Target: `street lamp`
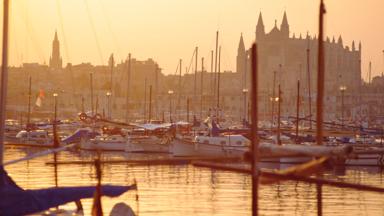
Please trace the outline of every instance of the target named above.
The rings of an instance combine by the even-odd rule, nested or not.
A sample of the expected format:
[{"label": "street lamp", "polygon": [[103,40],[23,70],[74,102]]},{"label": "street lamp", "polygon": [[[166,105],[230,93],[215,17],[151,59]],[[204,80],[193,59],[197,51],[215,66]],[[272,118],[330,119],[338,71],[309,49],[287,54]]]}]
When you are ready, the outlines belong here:
[{"label": "street lamp", "polygon": [[110,102],[110,98],[112,94],[111,92],[107,92],[106,94],[107,98],[107,113],[109,120],[111,117],[111,111]]},{"label": "street lamp", "polygon": [[246,106],[247,108],[246,103],[247,105],[246,94],[248,93],[248,89],[244,88],[245,89],[242,89],[243,94],[244,98],[243,96],[244,106],[244,120],[246,120],[247,112]]},{"label": "street lamp", "polygon": [[58,93],[53,93],[54,101],[54,117],[53,126],[54,146],[55,148],[59,146],[59,144],[57,134],[57,101]]},{"label": "street lamp", "polygon": [[168,92],[169,96],[169,114],[170,122],[172,122],[172,94],[175,92],[173,90],[169,90]]},{"label": "street lamp", "polygon": [[343,85],[339,87],[339,89],[341,93],[341,124],[343,128],[344,126],[344,92],[346,91],[347,87]]}]

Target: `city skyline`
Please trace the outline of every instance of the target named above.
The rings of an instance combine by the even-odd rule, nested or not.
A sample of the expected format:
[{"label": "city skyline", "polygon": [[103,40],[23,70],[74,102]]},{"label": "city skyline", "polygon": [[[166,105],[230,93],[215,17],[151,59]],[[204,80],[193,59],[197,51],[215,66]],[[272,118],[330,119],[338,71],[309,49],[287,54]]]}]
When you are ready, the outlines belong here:
[{"label": "city skyline", "polygon": [[[136,2],[114,1],[86,1],[82,2],[74,1],[56,1],[36,0],[33,5],[30,0],[13,2],[11,14],[11,28],[10,61],[11,65],[19,65],[23,62],[36,62],[48,64],[51,53],[50,46],[55,30],[57,30],[60,43],[64,66],[69,62],[76,64],[87,62],[97,65],[106,65],[110,54],[115,53],[117,63],[125,59],[130,51],[135,58],[142,59],[152,58],[157,61],[165,74],[174,74],[179,58],[183,59],[184,65],[188,65],[195,46],[199,46],[199,57],[205,57],[207,69],[210,62],[210,50],[214,49],[215,31],[220,30],[219,42],[222,46],[222,70],[235,70],[238,41],[242,32],[246,47],[254,40],[258,14],[262,12],[265,24],[266,31],[272,30],[275,20],[281,24],[283,11],[287,12],[292,34],[305,36],[307,31],[312,35],[317,34],[317,2],[288,1],[280,0],[272,4],[247,1],[243,1],[239,4],[234,1],[225,1],[220,4],[213,1],[205,2],[201,1],[184,3],[172,1],[167,1],[160,3],[153,1]],[[353,39],[357,45],[361,40],[362,46],[362,78],[366,79],[369,59],[372,59],[372,77],[381,74],[383,67],[382,41],[383,33],[378,31],[380,24],[380,18],[371,18],[378,15],[380,6],[384,4],[377,0],[372,0],[367,3],[357,3],[349,5],[348,11],[341,10],[341,6],[349,1],[342,0],[337,2],[327,2],[326,36],[338,38],[341,34],[345,46],[351,47]],[[364,17],[356,16],[359,9],[367,11]],[[129,10],[123,14],[122,8]],[[201,8],[194,12],[191,8]],[[44,11],[40,10],[41,6],[45,6]],[[309,16],[303,21],[302,16]],[[364,21],[370,20],[369,26]],[[174,17],[179,17],[175,22]]]}]

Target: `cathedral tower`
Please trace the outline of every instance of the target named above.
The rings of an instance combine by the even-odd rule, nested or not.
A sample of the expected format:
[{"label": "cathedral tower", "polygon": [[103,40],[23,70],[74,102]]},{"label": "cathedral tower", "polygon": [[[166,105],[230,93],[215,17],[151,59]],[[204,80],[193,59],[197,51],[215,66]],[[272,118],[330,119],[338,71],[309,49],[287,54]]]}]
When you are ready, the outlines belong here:
[{"label": "cathedral tower", "polygon": [[52,52],[49,63],[50,68],[57,69],[61,69],[62,67],[62,59],[60,55],[60,45],[57,34],[57,30],[55,33],[54,39],[52,43]]},{"label": "cathedral tower", "polygon": [[289,26],[287,18],[286,12],[284,12],[283,18],[280,30],[281,30],[281,35],[282,33],[283,38],[289,38]]}]

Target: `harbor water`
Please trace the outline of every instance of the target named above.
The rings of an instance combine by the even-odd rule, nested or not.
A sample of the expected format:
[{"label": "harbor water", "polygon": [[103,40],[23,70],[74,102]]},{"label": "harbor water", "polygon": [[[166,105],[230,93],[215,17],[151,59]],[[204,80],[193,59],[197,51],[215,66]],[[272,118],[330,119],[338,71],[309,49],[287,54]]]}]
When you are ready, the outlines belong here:
[{"label": "harbor water", "polygon": [[[138,191],[130,191],[117,198],[102,198],[104,214],[108,215],[114,205],[120,202],[125,202],[139,215],[165,215],[169,216],[188,215],[251,215],[251,180],[248,175],[224,171],[220,171],[186,165],[174,165],[134,166],[122,163],[118,164],[106,164],[102,166],[104,184],[126,185],[132,184],[136,178],[138,186]],[[316,189],[315,185],[290,181],[285,181],[277,184],[267,185],[260,185],[260,215],[316,215]],[[324,215],[384,215],[384,194],[323,186],[323,209]],[[55,186],[54,165],[47,165],[47,162],[53,162],[53,155],[48,155],[33,160],[20,162],[6,167],[6,169],[19,186],[25,189],[35,189],[51,187]],[[355,183],[384,187],[383,178],[383,173],[379,167],[348,167],[344,170],[329,170],[323,173],[323,178]],[[58,186],[83,186],[96,184],[95,169],[93,165],[87,164],[73,164],[69,165],[58,165]],[[58,154],[58,161],[88,161],[96,158],[96,154],[89,152],[62,152]],[[42,149],[20,148],[6,147],[5,152],[5,161],[23,157],[43,150]],[[160,156],[118,153],[103,153],[101,156],[102,160],[155,158]],[[90,214],[92,199],[82,200],[86,216]],[[62,208],[74,209],[75,205],[71,203]]]}]

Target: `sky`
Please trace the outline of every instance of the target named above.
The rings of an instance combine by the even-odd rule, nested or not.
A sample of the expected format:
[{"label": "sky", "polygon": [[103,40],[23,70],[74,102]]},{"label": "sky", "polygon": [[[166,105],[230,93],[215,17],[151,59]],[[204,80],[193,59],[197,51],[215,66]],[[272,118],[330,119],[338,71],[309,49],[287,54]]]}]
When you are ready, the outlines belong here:
[{"label": "sky", "polygon": [[[51,50],[52,40],[57,29],[64,65],[68,62],[75,64],[89,62],[96,65],[107,64],[109,55],[113,52],[117,62],[125,60],[130,52],[135,59],[144,60],[151,58],[158,62],[164,73],[169,74],[175,73],[179,58],[183,59],[183,68],[189,65],[195,47],[199,46],[199,58],[204,57],[207,69],[210,62],[210,51],[215,48],[215,33],[219,31],[219,44],[222,48],[221,69],[235,71],[237,49],[240,35],[243,34],[246,47],[250,47],[255,38],[255,28],[259,14],[261,11],[267,33],[273,28],[275,20],[280,25],[284,11],[286,10],[291,33],[304,36],[308,31],[311,36],[318,33],[318,10],[319,0],[134,0],[11,0],[10,25],[10,65],[19,65],[23,62],[29,62],[48,63]],[[378,75],[384,71],[384,59],[383,55],[384,45],[383,14],[384,0],[325,0],[327,12],[325,23],[325,34],[331,38],[341,35],[345,45],[351,46],[353,40],[362,42],[362,77],[367,78],[368,62],[372,60],[372,75]]]}]

